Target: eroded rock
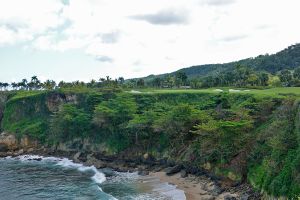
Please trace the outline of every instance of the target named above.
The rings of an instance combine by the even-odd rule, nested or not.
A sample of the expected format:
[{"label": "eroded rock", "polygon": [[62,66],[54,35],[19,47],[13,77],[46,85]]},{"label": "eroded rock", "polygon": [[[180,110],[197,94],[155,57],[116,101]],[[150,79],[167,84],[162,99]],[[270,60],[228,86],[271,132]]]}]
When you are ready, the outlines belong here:
[{"label": "eroded rock", "polygon": [[181,171],[182,167],[181,165],[175,165],[177,166],[167,168],[165,169],[166,175],[170,176],[175,174]]},{"label": "eroded rock", "polygon": [[0,152],[7,152],[8,150],[8,146],[5,144],[0,144]]}]

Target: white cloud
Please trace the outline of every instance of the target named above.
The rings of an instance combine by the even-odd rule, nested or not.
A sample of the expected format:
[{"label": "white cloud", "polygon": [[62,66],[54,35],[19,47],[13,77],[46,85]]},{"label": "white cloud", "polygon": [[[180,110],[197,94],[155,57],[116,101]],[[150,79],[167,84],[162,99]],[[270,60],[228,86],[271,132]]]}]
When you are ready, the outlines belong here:
[{"label": "white cloud", "polygon": [[[50,0],[28,0],[24,1],[14,0],[0,0],[0,45],[11,45],[26,42],[29,47],[37,50],[62,52],[75,49],[79,49],[94,60],[98,60],[105,72],[113,76],[125,75],[127,77],[138,76],[156,73],[168,72],[179,68],[197,64],[224,62],[235,60],[264,53],[277,51],[293,43],[300,41],[300,30],[297,25],[300,14],[298,10],[300,4],[298,0],[279,1],[275,0],[254,0],[250,1],[240,0],[141,0],[72,0],[68,1]],[[131,16],[134,16],[141,20],[133,20]]]}]

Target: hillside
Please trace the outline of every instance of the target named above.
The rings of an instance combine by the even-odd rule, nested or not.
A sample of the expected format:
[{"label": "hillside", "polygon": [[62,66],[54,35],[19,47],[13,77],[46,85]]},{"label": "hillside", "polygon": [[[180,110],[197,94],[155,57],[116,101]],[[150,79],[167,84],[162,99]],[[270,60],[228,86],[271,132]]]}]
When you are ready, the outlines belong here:
[{"label": "hillside", "polygon": [[235,65],[241,65],[249,67],[256,71],[262,71],[274,74],[284,69],[288,69],[291,70],[296,68],[300,66],[300,44],[289,46],[289,47],[277,53],[271,55],[265,54],[267,55],[260,55],[254,58],[248,58],[233,62],[221,64],[209,64],[193,66],[181,69],[177,71],[165,74],[156,75],[152,75],[145,77],[145,81],[150,81],[157,77],[161,78],[170,75],[174,75],[178,72],[184,72],[190,79],[193,78],[203,77],[214,74],[218,72],[226,72],[234,69]]},{"label": "hillside", "polygon": [[254,90],[219,92],[215,90],[159,90],[135,93],[131,92],[120,92],[87,90],[79,92],[75,90],[35,91],[18,91],[9,95],[0,93],[3,99],[0,111],[3,115],[1,122],[1,128],[4,132],[14,134],[19,138],[26,136],[38,141],[42,146],[62,151],[74,152],[84,152],[88,155],[98,153],[102,154],[119,156],[126,159],[143,161],[143,156],[147,154],[148,162],[153,162],[168,166],[178,165],[189,173],[194,174],[200,171],[212,173],[219,177],[223,177],[237,183],[247,181],[260,191],[276,197],[285,196],[291,199],[298,197],[300,193],[299,182],[300,137],[299,120],[300,108],[298,88],[275,88],[267,90]]}]

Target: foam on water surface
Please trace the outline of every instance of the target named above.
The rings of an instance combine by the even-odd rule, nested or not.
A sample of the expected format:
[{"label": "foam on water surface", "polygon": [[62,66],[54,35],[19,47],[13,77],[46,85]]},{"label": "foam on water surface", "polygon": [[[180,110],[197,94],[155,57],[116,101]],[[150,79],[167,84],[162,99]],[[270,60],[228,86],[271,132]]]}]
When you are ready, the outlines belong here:
[{"label": "foam on water surface", "polygon": [[[75,163],[71,160],[66,158],[48,157],[39,156],[35,155],[23,155],[16,157],[7,157],[4,159],[19,161],[26,163],[37,163],[44,164],[48,165],[61,167],[67,170],[76,170],[81,173],[85,173],[85,176],[90,176],[90,178],[97,188],[99,192],[106,194],[106,198],[110,200],[116,200],[120,199],[129,200],[184,200],[186,199],[185,195],[183,191],[176,188],[176,186],[167,183],[163,183],[157,178],[149,176],[140,176],[136,173],[127,173],[115,172],[115,176],[111,177],[107,179],[103,173],[94,166],[85,166],[79,163]],[[124,187],[118,189],[116,193],[115,187]],[[135,188],[136,191],[131,192],[132,188]]]}]

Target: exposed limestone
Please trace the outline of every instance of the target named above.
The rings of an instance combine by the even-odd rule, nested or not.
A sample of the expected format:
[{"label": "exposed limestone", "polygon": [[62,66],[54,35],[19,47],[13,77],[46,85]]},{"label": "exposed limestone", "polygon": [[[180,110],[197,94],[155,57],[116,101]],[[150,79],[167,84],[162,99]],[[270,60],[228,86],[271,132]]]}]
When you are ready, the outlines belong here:
[{"label": "exposed limestone", "polygon": [[18,142],[15,136],[14,135],[3,132],[3,133],[0,134],[0,144],[5,145],[7,146],[8,150],[14,150],[18,148]]},{"label": "exposed limestone", "polygon": [[53,95],[49,95],[49,97],[48,97],[46,102],[47,106],[47,108],[48,108],[50,112],[57,112],[59,109],[60,105],[62,105],[65,101],[62,95],[58,94],[51,94]]},{"label": "exposed limestone", "polygon": [[23,136],[19,141],[14,134],[9,134],[5,132],[4,132],[0,134],[0,143],[2,146],[6,146],[8,150],[13,151],[20,148],[27,149],[34,148],[38,146],[38,142],[37,140],[33,140],[28,137],[29,136]]}]

